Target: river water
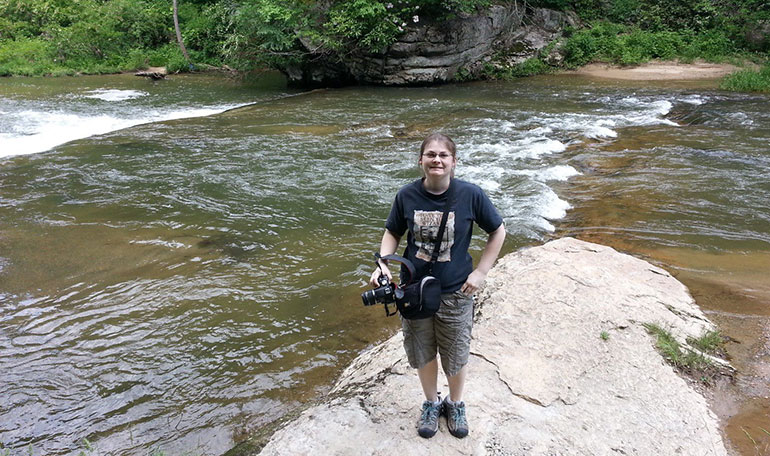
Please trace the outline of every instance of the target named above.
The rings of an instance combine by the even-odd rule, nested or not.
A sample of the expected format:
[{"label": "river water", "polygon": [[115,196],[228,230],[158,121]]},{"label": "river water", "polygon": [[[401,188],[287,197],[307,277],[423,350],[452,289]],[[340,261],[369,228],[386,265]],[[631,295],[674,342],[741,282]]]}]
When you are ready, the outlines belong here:
[{"label": "river water", "polygon": [[[0,442],[16,454],[76,454],[91,444],[102,454],[145,454],[158,449],[168,454],[221,454],[254,431],[327,391],[339,371],[362,349],[391,335],[399,324],[379,307],[364,308],[359,300],[394,192],[417,175],[417,147],[426,134],[441,129],[458,142],[458,176],[482,186],[502,213],[508,230],[505,252],[566,234],[599,241],[663,264],[680,277],[716,321],[737,341],[749,325],[751,337],[733,351],[746,365],[737,388],[746,400],[733,402],[723,413],[745,417],[740,429],[758,425],[770,376],[767,335],[770,293],[765,276],[770,264],[770,113],[767,96],[724,93],[702,83],[609,83],[569,75],[536,77],[508,83],[477,83],[428,88],[353,88],[300,92],[287,89],[277,75],[266,74],[243,81],[212,75],[177,76],[155,83],[131,76],[0,80]],[[479,237],[471,247],[478,256],[483,241]]]}]

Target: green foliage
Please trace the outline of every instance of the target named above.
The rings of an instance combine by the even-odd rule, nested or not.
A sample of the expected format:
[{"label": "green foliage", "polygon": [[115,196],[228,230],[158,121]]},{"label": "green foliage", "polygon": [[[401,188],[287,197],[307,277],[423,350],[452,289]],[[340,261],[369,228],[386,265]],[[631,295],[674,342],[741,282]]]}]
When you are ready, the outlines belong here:
[{"label": "green foliage", "polygon": [[182,29],[185,45],[192,51],[200,51],[202,60],[212,64],[217,64],[221,59],[227,41],[234,28],[233,17],[233,12],[223,1],[204,6],[199,10],[188,3],[179,9],[180,20],[184,25]]},{"label": "green foliage", "polygon": [[311,10],[309,5],[299,0],[282,1],[278,0],[246,1],[233,16],[233,30],[223,43],[224,55],[239,68],[250,68],[257,64],[264,64],[271,66],[301,60],[302,49],[299,36],[306,34],[309,28]]},{"label": "green foliage", "polygon": [[606,18],[612,22],[619,23],[634,24],[638,23],[641,12],[641,0],[612,0],[610,4],[610,8]]},{"label": "green foliage", "polygon": [[533,57],[517,65],[511,69],[511,75],[515,77],[526,77],[546,73],[550,71],[550,67],[537,57]]},{"label": "green foliage", "polygon": [[[507,66],[499,62],[496,64],[489,63],[485,64],[482,70],[483,77],[487,79],[510,80],[522,77],[534,76],[540,74],[547,73],[553,69],[538,57],[534,57],[512,66]],[[456,77],[457,81],[460,78]],[[461,77],[468,75],[461,75]]]},{"label": "green foliage", "polygon": [[689,349],[683,348],[670,332],[664,329],[659,325],[651,323],[647,323],[643,325],[648,332],[656,338],[656,347],[666,360],[674,366],[680,369],[701,375],[702,380],[706,378],[703,373],[713,370],[713,363],[700,353],[697,353]]},{"label": "green foliage", "polygon": [[[162,47],[148,52],[139,54],[143,56],[146,64],[141,66],[165,66],[169,73],[182,72],[190,71],[189,66],[176,43],[169,43]],[[193,61],[200,61],[198,52],[190,50],[189,52]]]},{"label": "green foliage", "polygon": [[[96,73],[113,72],[146,67],[150,60],[156,65],[169,67],[169,71],[188,71],[188,65],[177,51],[170,48],[176,45],[170,0],[0,0],[0,66],[0,74],[35,75],[48,74]],[[224,45],[232,22],[230,11],[224,6],[230,4],[229,0],[216,1],[206,0],[180,0],[180,21],[188,49],[195,61],[220,65]]]},{"label": "green foliage", "polygon": [[726,77],[721,84],[721,88],[732,91],[751,92],[757,92],[770,93],[770,62],[759,70],[747,69],[738,71]]},{"label": "green foliage", "polygon": [[718,331],[709,331],[698,338],[688,338],[687,341],[691,346],[705,353],[713,354],[722,350],[724,346],[724,339]]},{"label": "green foliage", "polygon": [[19,39],[0,43],[0,75],[5,76],[13,74],[28,75],[36,75],[48,73],[55,68],[52,58],[54,54],[52,46],[44,40],[36,38],[27,38],[21,37]]},{"label": "green foliage", "polygon": [[735,55],[735,48],[726,31],[710,30],[701,33],[689,32],[657,31],[647,31],[635,27],[606,22],[595,22],[588,28],[576,31],[568,39],[565,45],[566,63],[569,67],[576,67],[595,61],[601,61],[626,65],[640,64],[653,59],[666,59],[681,58],[685,60],[700,58],[710,61],[719,61],[730,55]]},{"label": "green foliage", "polygon": [[329,12],[325,28],[328,44],[337,49],[362,47],[371,51],[384,51],[404,29],[407,23],[401,19],[403,7],[391,13],[393,3],[384,4],[376,0],[353,0],[346,2],[339,2],[334,5]]},{"label": "green foliage", "polygon": [[735,54],[737,50],[734,42],[728,35],[726,30],[716,30],[708,30],[698,34],[685,34],[683,46],[680,51],[681,56],[687,59],[701,58],[713,62],[723,61],[727,56]]},{"label": "green foliage", "polygon": [[592,24],[590,28],[582,29],[575,32],[569,37],[564,47],[566,64],[571,67],[575,67],[587,64],[598,58],[606,58],[614,53],[617,54],[617,49],[619,45],[618,38],[621,34],[626,32],[627,28],[624,26],[607,22],[599,22]]},{"label": "green foliage", "polygon": [[639,0],[639,15],[636,24],[645,29],[654,31],[667,30],[675,31],[688,30],[697,32],[718,27],[723,18],[715,3],[710,0],[680,0],[676,1],[662,0]]}]

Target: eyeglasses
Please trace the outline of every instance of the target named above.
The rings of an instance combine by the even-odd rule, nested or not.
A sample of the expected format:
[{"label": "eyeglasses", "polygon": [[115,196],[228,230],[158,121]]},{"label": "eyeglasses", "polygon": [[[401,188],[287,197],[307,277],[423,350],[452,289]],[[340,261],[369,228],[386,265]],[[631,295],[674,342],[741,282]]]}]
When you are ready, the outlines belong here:
[{"label": "eyeglasses", "polygon": [[451,157],[452,157],[452,155],[444,152],[440,153],[430,152],[426,152],[428,153],[422,153],[422,156],[428,158],[426,159],[432,160],[438,157],[442,160],[445,160]]}]

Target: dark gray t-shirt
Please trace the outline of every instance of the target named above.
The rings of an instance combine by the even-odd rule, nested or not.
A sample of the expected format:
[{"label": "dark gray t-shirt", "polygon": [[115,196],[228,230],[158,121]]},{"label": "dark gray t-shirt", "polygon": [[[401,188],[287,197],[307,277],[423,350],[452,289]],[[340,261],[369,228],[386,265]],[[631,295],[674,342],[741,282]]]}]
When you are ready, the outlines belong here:
[{"label": "dark gray t-shirt", "polygon": [[[474,221],[487,233],[495,231],[502,223],[501,217],[483,190],[476,185],[457,179],[453,179],[455,205],[450,212],[436,263],[433,268],[433,275],[439,279],[442,285],[442,293],[449,293],[460,289],[473,269],[472,259],[468,251]],[[386,222],[386,227],[390,232],[399,237],[408,231],[407,244],[403,256],[411,261],[417,270],[417,278],[427,274],[428,266],[434,247],[447,196],[448,191],[440,195],[434,195],[425,190],[420,179],[402,187],[397,194]],[[405,280],[405,268],[402,268],[402,280]]]}]

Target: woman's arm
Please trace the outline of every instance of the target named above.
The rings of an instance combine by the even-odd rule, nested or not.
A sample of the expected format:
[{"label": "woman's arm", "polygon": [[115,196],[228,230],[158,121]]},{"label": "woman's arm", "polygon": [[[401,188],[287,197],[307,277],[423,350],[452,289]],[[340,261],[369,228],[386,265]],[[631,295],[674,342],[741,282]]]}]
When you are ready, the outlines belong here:
[{"label": "woman's arm", "polygon": [[[383,235],[379,252],[381,256],[389,255],[395,253],[401,238],[390,231],[386,229]],[[376,268],[371,275],[370,284],[375,288],[379,286],[377,279],[383,274],[387,277],[389,281],[392,281],[392,275],[387,265],[387,260],[378,260],[380,267]]]},{"label": "woman's arm", "polygon": [[484,282],[489,271],[494,264],[502,247],[506,234],[504,224],[501,224],[496,230],[489,234],[488,240],[478,264],[476,268],[468,277],[460,290],[468,296],[476,292]]}]

